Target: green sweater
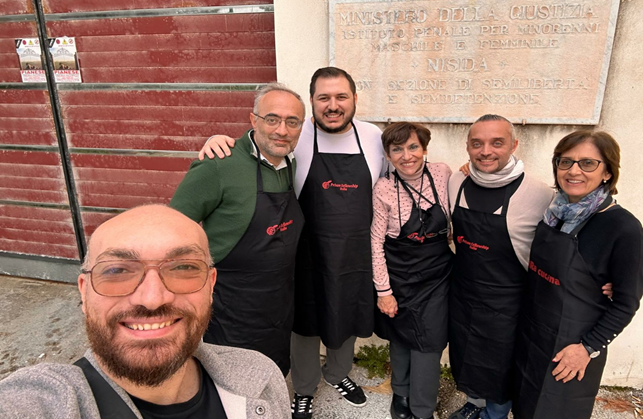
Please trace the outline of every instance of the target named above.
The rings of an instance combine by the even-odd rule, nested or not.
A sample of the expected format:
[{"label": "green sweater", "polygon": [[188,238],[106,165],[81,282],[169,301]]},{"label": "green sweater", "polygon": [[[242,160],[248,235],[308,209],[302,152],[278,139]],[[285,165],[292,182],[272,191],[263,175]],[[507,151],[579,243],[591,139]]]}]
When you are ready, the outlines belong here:
[{"label": "green sweater", "polygon": [[[253,149],[248,130],[236,143],[231,156],[221,159],[207,159],[194,161],[172,197],[169,206],[181,212],[196,222],[201,222],[209,240],[210,253],[216,263],[222,261],[239,241],[247,229],[255,210],[257,189],[256,180],[257,159],[251,154]],[[285,167],[278,171],[266,162],[262,160],[261,171],[265,192],[286,192],[289,186],[288,171]],[[293,161],[293,176],[295,166]]]}]

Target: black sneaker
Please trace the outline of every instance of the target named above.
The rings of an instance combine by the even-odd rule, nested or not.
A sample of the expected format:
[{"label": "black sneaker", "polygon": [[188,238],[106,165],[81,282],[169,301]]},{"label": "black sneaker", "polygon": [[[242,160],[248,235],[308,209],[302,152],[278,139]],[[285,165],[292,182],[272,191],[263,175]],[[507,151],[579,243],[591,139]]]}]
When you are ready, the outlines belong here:
[{"label": "black sneaker", "polygon": [[455,412],[450,415],[448,419],[479,419],[480,414],[483,409],[478,407],[468,401],[464,406]]},{"label": "black sneaker", "polygon": [[354,406],[358,407],[362,407],[366,404],[367,398],[363,391],[361,387],[354,382],[347,376],[340,383],[336,384],[332,384],[326,381],[327,384],[335,388],[344,398],[348,403]]},{"label": "black sneaker", "polygon": [[291,408],[292,415],[292,419],[312,419],[312,408],[313,396],[303,396],[295,393],[294,399]]}]

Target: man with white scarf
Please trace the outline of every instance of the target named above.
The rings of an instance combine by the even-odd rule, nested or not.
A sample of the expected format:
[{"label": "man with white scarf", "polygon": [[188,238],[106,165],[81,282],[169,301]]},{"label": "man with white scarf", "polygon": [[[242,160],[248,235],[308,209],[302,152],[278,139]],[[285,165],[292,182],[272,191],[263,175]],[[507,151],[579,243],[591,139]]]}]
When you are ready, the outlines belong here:
[{"label": "man with white scarf", "polygon": [[518,144],[513,125],[506,118],[496,115],[483,115],[469,129],[466,148],[470,158],[470,176],[455,172],[449,180],[449,193],[452,210],[453,234],[456,250],[451,286],[449,332],[450,363],[458,388],[468,396],[468,402],[449,419],[506,419],[511,407],[511,379],[514,362],[513,353],[516,326],[519,318],[521,298],[526,279],[529,253],[536,227],[553,196],[553,190],[544,183],[524,175],[524,163],[512,155]]}]

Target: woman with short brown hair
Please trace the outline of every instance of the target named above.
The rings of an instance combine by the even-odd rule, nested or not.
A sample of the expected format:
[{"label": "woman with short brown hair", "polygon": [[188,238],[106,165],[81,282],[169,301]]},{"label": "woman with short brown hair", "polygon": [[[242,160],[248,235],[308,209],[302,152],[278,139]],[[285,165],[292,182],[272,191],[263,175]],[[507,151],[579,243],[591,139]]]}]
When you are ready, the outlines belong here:
[{"label": "woman with short brown hair", "polygon": [[448,281],[453,255],[448,244],[450,212],[447,187],[451,171],[445,163],[426,163],[424,159],[431,136],[430,131],[421,125],[400,121],[388,126],[381,135],[387,158],[395,169],[391,175],[378,180],[373,191],[373,219],[371,230],[374,281],[378,296],[375,332],[381,337],[390,340],[390,349],[392,373],[391,383],[394,393],[390,411],[392,419],[431,418],[436,408],[440,371],[440,356],[447,343]]}]

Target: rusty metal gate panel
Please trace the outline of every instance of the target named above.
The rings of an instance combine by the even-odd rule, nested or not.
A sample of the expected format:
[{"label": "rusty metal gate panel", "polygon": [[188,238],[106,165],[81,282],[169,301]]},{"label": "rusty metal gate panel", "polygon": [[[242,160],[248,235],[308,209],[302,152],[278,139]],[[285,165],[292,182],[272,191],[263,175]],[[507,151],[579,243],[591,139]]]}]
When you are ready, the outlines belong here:
[{"label": "rusty metal gate panel", "polygon": [[[197,0],[184,7],[182,2],[159,0],[145,2],[145,8],[120,0],[109,2],[74,0],[30,0],[0,2],[0,272],[72,282],[84,249],[83,239],[89,236],[99,224],[122,210],[145,203],[167,203],[205,139],[214,132],[238,137],[246,130],[256,87],[276,79],[273,7],[271,1],[234,1]],[[74,37],[83,83],[39,85],[21,82],[14,38],[38,37],[37,15],[40,9],[44,17],[41,31],[48,37]]]}]

